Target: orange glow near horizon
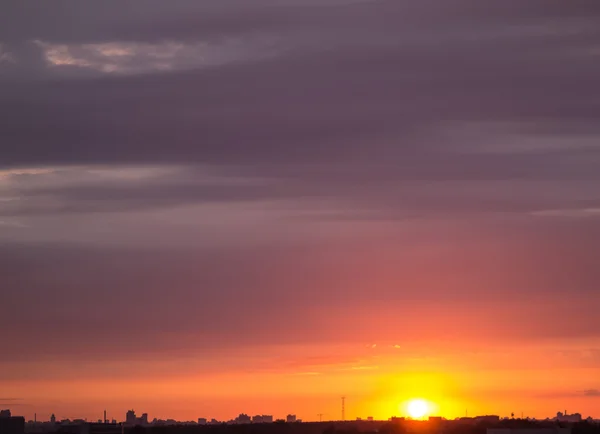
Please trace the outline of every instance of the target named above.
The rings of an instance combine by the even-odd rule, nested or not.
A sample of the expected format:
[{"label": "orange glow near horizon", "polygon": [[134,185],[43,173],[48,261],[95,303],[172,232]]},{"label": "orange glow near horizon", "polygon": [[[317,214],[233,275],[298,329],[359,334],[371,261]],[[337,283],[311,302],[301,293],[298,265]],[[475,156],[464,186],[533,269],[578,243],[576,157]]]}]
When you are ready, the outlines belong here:
[{"label": "orange glow near horizon", "polygon": [[346,415],[348,419],[372,417],[382,421],[394,416],[406,416],[416,419],[437,416],[451,419],[465,415],[465,409],[471,415],[495,414],[508,417],[515,408],[523,409],[525,416],[543,418],[551,416],[566,406],[586,415],[597,416],[593,398],[581,391],[590,389],[589,379],[600,377],[600,370],[595,363],[595,353],[588,348],[597,348],[597,342],[559,342],[560,354],[546,345],[530,346],[482,347],[468,359],[461,358],[463,351],[438,344],[435,349],[405,344],[401,348],[392,341],[379,344],[278,346],[262,348],[259,358],[240,348],[232,358],[228,352],[218,356],[211,363],[199,357],[181,357],[163,360],[101,361],[83,364],[46,361],[42,364],[24,363],[10,368],[23,378],[3,382],[3,393],[20,397],[12,411],[32,419],[35,412],[44,420],[54,413],[59,417],[98,419],[105,407],[110,416],[122,421],[128,408],[148,413],[150,418],[188,420],[205,417],[229,420],[241,413],[273,414],[277,419],[291,413],[306,421],[318,420],[318,413],[327,414],[327,421],[341,418],[339,395],[346,395]]}]

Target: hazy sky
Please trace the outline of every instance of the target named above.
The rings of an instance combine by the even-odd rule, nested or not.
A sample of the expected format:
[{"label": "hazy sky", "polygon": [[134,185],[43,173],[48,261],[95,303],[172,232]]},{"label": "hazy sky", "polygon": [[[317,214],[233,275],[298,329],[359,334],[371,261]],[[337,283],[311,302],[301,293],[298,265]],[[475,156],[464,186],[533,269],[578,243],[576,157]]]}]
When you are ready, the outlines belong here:
[{"label": "hazy sky", "polygon": [[285,414],[292,412],[306,420],[340,417],[340,395],[347,395],[347,418],[403,414],[403,402],[416,396],[431,400],[445,417],[482,413],[548,416],[565,409],[599,417],[600,367],[600,3],[596,0],[416,0],[156,0],[116,2],[54,0],[34,3],[3,1],[0,7],[0,361],[1,405],[27,417],[100,417],[104,409],[120,420],[128,407],[162,418],[233,417],[239,412]]}]

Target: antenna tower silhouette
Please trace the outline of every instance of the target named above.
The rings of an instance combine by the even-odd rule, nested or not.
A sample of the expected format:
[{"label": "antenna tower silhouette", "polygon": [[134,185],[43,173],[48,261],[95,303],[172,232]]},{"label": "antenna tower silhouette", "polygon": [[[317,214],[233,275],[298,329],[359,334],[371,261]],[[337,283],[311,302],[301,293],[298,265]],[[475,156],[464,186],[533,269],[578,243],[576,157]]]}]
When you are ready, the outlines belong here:
[{"label": "antenna tower silhouette", "polygon": [[341,407],[342,417],[342,421],[345,421],[345,401],[346,397],[344,396],[342,396],[341,399]]}]

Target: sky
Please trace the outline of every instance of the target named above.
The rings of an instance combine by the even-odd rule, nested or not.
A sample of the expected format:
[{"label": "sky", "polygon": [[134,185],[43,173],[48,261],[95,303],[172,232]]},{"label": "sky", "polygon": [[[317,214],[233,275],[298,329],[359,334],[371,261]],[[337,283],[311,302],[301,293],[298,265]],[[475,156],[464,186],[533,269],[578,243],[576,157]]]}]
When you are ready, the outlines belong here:
[{"label": "sky", "polygon": [[0,391],[0,405],[29,418],[101,418],[103,410],[120,421],[129,407],[161,419],[234,418],[238,413],[286,415],[291,412],[306,420],[341,418],[341,396],[346,396],[346,418],[405,416],[407,400],[421,398],[430,401],[430,412],[450,418],[478,414],[549,416],[565,410],[600,417],[600,266],[600,4],[595,0],[418,0],[199,0],[104,2],[58,0],[31,4],[8,0],[0,5]]}]

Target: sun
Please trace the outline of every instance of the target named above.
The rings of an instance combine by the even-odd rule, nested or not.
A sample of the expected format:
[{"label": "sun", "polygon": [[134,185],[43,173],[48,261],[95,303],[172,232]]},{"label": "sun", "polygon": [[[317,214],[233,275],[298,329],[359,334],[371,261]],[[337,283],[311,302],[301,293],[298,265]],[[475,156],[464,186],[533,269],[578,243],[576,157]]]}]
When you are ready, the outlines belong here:
[{"label": "sun", "polygon": [[414,399],[408,402],[407,409],[408,413],[411,418],[415,419],[419,419],[424,417],[428,413],[429,409],[428,403],[422,399]]}]

